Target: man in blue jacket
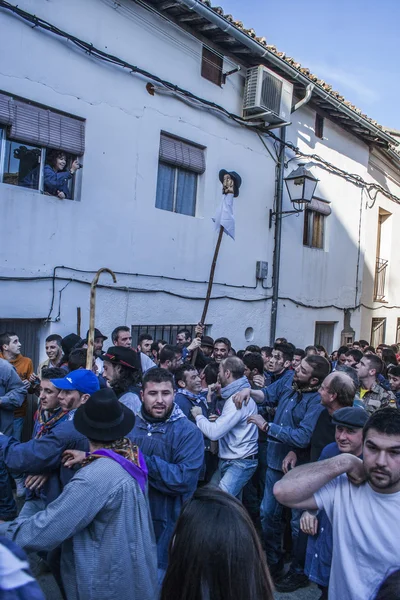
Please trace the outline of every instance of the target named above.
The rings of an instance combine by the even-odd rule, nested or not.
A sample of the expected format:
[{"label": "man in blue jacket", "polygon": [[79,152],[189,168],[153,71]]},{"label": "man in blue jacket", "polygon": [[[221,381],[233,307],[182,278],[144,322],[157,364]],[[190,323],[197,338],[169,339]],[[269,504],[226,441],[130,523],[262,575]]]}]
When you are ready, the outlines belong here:
[{"label": "man in blue jacket", "polygon": [[137,414],[134,428],[128,437],[139,446],[144,456],[148,468],[149,500],[157,544],[159,574],[161,578],[167,566],[169,542],[183,503],[190,498],[196,489],[200,472],[204,461],[204,448],[203,435],[197,427],[189,421],[174,402],[174,382],[172,374],[165,369],[153,368],[146,373],[143,379],[141,412]]},{"label": "man in blue jacket", "polygon": [[[329,363],[325,358],[318,355],[312,355],[303,359],[290,378],[282,378],[264,390],[264,401],[258,415],[250,417],[249,421],[254,423],[268,435],[267,464],[266,482],[264,496],[261,506],[261,516],[267,559],[271,573],[276,581],[283,572],[284,564],[283,560],[282,539],[284,526],[282,505],[278,503],[273,494],[273,485],[283,477],[282,462],[289,450],[308,448],[317,419],[324,408],[320,402],[319,388],[322,382],[329,373],[330,367]],[[299,530],[300,511],[292,511],[292,536],[295,543]],[[263,413],[268,418],[268,407],[277,407],[273,421],[263,419]],[[237,394],[239,402],[245,400],[250,394],[245,390]],[[297,574],[305,577],[302,572]]]},{"label": "man in blue jacket", "polygon": [[12,437],[0,435],[0,448],[6,467],[22,474],[39,475],[47,474],[48,478],[43,488],[44,495],[47,505],[59,496],[63,488],[73,476],[75,472],[61,466],[62,452],[68,448],[73,448],[88,451],[89,447],[87,439],[74,428],[73,417],[76,409],[87,400],[90,395],[99,389],[98,379],[92,371],[80,369],[70,373],[63,379],[55,379],[50,381],[59,391],[59,400],[61,408],[68,413],[68,419],[53,428],[49,433],[38,438],[34,438],[25,443],[20,443]]}]

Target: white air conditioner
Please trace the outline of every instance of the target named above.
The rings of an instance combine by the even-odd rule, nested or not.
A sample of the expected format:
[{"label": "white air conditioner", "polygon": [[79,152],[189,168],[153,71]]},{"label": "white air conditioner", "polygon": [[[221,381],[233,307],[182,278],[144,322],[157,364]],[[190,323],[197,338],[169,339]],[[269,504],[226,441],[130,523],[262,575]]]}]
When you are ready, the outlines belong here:
[{"label": "white air conditioner", "polygon": [[262,119],[271,124],[275,123],[278,124],[289,121],[291,112],[293,92],[293,85],[263,65],[247,69],[243,106],[243,118],[248,120],[253,119]]}]

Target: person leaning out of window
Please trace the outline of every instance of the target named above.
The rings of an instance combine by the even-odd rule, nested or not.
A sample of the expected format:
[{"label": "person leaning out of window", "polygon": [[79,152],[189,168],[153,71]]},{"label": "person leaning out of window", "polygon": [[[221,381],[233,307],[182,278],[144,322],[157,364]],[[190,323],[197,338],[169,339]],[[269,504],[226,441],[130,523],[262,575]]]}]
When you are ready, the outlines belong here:
[{"label": "person leaning out of window", "polygon": [[71,199],[70,181],[80,166],[79,162],[77,158],[74,159],[69,169],[66,169],[67,163],[67,156],[65,152],[61,151],[53,151],[48,153],[47,162],[44,168],[44,193],[56,196],[60,199]]}]

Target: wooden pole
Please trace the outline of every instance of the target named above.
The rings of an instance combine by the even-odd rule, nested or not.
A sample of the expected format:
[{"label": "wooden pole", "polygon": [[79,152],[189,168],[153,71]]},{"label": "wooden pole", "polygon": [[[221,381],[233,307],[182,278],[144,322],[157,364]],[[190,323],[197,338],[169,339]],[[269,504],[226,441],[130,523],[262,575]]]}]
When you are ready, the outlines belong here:
[{"label": "wooden pole", "polygon": [[117,281],[116,277],[113,271],[107,268],[100,268],[97,272],[91,284],[90,295],[90,312],[89,333],[87,343],[88,346],[87,350],[87,354],[86,369],[91,370],[92,366],[94,347],[95,312],[96,288],[101,272],[108,272],[112,277],[115,284]]},{"label": "wooden pole", "polygon": [[[208,284],[206,296],[200,323],[204,325],[206,318],[211,295],[212,288],[216,265],[221,244],[224,231],[224,227],[220,225],[220,228],[212,262],[210,271]],[[194,366],[197,356],[198,351],[199,350],[195,349],[192,356],[191,363]]]},{"label": "wooden pole", "polygon": [[81,334],[81,307],[77,307],[77,334],[80,338]]}]

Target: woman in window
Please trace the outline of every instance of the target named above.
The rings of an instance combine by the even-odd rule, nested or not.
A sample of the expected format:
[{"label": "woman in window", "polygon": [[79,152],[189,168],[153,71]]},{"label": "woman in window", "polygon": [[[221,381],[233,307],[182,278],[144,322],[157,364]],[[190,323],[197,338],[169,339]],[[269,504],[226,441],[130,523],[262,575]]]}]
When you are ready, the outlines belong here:
[{"label": "woman in window", "polygon": [[44,192],[51,195],[56,196],[61,199],[71,199],[72,196],[70,186],[70,181],[75,173],[80,167],[79,163],[77,158],[73,161],[69,170],[65,170],[67,163],[67,156],[65,152],[57,150],[51,151],[47,154],[47,163],[44,168]]}]

